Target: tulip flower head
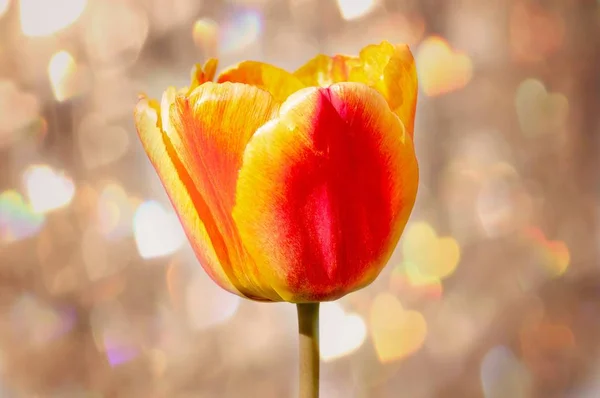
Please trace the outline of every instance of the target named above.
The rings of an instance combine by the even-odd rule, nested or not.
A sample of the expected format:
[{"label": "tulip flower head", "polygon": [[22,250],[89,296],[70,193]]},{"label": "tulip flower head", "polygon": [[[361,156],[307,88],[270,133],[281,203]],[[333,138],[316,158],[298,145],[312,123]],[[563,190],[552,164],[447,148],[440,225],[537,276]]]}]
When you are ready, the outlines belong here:
[{"label": "tulip flower head", "polygon": [[318,55],[293,73],[265,63],[246,61],[225,70],[215,79],[217,61],[212,59],[194,68],[190,87],[180,89],[168,88],[160,101],[142,97],[135,110],[135,121],[141,141],[169,196],[200,263],[213,280],[228,291],[253,300],[303,303],[334,300],[371,283],[383,269],[398,241],[414,205],[418,182],[418,167],[413,144],[413,132],[417,93],[417,77],[413,58],[408,46],[383,43],[363,48],[358,57]]}]

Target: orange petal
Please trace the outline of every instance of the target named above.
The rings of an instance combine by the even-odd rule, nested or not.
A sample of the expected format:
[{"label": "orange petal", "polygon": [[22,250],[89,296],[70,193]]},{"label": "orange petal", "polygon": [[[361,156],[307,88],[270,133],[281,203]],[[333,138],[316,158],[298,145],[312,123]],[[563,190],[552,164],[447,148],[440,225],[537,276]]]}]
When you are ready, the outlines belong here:
[{"label": "orange petal", "polygon": [[412,137],[413,134],[417,95],[417,74],[413,56],[407,44],[395,46],[385,41],[380,44],[367,46],[360,53],[359,57],[352,57],[341,55],[330,56],[320,54],[293,73],[306,85],[325,87],[335,83],[347,81],[364,83],[378,90],[386,99],[391,109],[399,116]]},{"label": "orange petal", "polygon": [[201,217],[199,209],[206,207],[202,199],[197,193],[192,181],[173,148],[169,139],[159,127],[159,104],[146,98],[141,98],[135,109],[135,123],[143,145],[162,182],[183,225],[187,235],[201,263],[213,280],[228,291],[236,294],[240,293],[220,264],[229,263],[226,247],[214,223],[209,218],[207,224]]},{"label": "orange petal", "polygon": [[195,64],[191,72],[191,85],[189,91],[190,93],[197,87],[202,84],[213,80],[218,66],[218,60],[214,58],[211,58],[206,61],[204,65],[199,64]]},{"label": "orange petal", "polygon": [[241,166],[243,154],[247,143],[258,128],[276,115],[279,107],[268,92],[249,85],[234,83],[219,84],[208,82],[198,87],[188,96],[177,96],[170,108],[169,117],[170,123],[165,130],[177,155],[193,183],[193,187],[203,200],[206,208],[199,217],[204,221],[211,217],[225,244],[231,268],[225,270],[233,284],[243,295],[256,299],[279,300],[279,295],[271,288],[267,271],[259,273],[245,250],[232,217],[238,171]]},{"label": "orange petal", "polygon": [[233,215],[247,249],[262,270],[276,270],[278,291],[286,301],[299,302],[336,299],[373,281],[388,260],[407,221],[415,200],[418,181],[418,168],[412,140],[381,94],[364,84],[341,83],[325,88],[307,88],[291,96],[280,108],[279,117],[259,129],[247,146],[237,185],[237,199]]},{"label": "orange petal", "polygon": [[292,74],[282,69],[269,64],[253,61],[244,61],[222,72],[218,78],[218,82],[236,82],[243,83],[258,87],[271,93],[275,100],[282,103],[293,93],[305,87],[303,83],[296,77]]}]

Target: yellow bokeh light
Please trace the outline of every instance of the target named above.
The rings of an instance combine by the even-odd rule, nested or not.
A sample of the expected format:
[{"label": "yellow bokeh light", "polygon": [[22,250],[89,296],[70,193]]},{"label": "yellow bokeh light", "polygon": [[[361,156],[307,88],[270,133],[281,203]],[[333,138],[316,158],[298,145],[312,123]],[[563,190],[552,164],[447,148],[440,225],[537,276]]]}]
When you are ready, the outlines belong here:
[{"label": "yellow bokeh light", "polygon": [[565,242],[558,240],[548,240],[543,231],[538,228],[532,227],[527,229],[525,234],[527,238],[531,240],[540,254],[542,263],[551,277],[558,277],[564,274],[567,270],[571,261],[571,257],[569,249]]},{"label": "yellow bokeh light", "polygon": [[559,276],[565,273],[570,263],[570,255],[569,250],[565,242],[559,241],[549,241],[546,245],[547,253],[548,257],[548,270],[555,276]]},{"label": "yellow bokeh light", "polygon": [[465,87],[472,77],[473,69],[472,62],[468,55],[453,50],[445,39],[437,36],[430,36],[421,43],[416,55],[416,62],[419,73],[419,77],[420,83],[425,93],[429,96],[439,96]]},{"label": "yellow bokeh light", "polygon": [[419,280],[426,281],[445,278],[452,274],[456,268],[460,260],[460,248],[457,241],[451,237],[438,237],[436,231],[428,224],[424,222],[417,222],[410,225],[404,234],[402,246],[406,262],[410,267],[409,273],[417,284]]},{"label": "yellow bokeh light", "polygon": [[51,58],[48,67],[48,75],[55,98],[59,101],[67,100],[77,94],[76,86],[73,81],[77,70],[77,65],[75,60],[69,52],[63,50],[54,54]]},{"label": "yellow bokeh light", "polygon": [[518,119],[523,133],[530,136],[542,133],[551,133],[564,127],[566,123],[569,109],[569,103],[567,97],[559,93],[549,93],[543,83],[539,80],[530,78],[523,81],[519,86],[516,92],[515,103]]},{"label": "yellow bokeh light", "polygon": [[218,39],[219,33],[219,25],[211,19],[205,18],[195,21],[193,28],[193,39],[196,46],[208,56],[216,56],[217,54]]},{"label": "yellow bokeh light", "polygon": [[429,276],[425,276],[414,270],[414,267],[409,263],[405,263],[395,267],[392,272],[390,278],[390,292],[401,295],[401,297],[411,300],[432,299],[440,299],[443,294],[443,285],[439,278]]},{"label": "yellow bokeh light", "polygon": [[421,313],[417,311],[404,309],[401,303],[392,295],[388,293],[380,293],[373,301],[370,311],[369,323],[374,346],[379,360],[384,363],[402,359],[407,357],[416,352],[423,346],[427,333],[427,324],[425,319]]}]

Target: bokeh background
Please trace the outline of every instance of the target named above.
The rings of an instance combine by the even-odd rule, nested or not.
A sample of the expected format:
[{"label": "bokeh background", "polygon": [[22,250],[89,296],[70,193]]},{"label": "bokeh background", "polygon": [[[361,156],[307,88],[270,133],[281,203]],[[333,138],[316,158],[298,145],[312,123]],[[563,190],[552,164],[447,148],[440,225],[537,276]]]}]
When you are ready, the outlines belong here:
[{"label": "bokeh background", "polygon": [[297,382],[297,343],[295,306],[288,304],[266,304],[244,301],[217,288],[202,271],[190,249],[159,182],[135,134],[131,111],[141,91],[157,98],[168,85],[187,86],[192,64],[218,55],[222,67],[246,59],[264,60],[293,70],[317,53],[357,53],[362,46],[383,40],[410,43],[417,61],[420,89],[415,138],[422,174],[416,210],[390,263],[374,284],[337,302],[322,304],[322,397],[327,398],[397,397],[583,398],[600,397],[600,281],[597,232],[600,99],[600,2],[593,0],[22,0],[0,0],[0,398],[85,398],[296,397]]}]

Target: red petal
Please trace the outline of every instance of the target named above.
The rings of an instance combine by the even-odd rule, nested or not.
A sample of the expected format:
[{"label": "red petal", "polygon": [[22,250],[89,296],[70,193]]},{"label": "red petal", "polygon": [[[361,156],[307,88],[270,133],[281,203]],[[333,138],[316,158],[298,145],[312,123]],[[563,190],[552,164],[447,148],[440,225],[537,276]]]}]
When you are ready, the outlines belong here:
[{"label": "red petal", "polygon": [[327,88],[310,88],[294,94],[282,105],[279,117],[261,128],[248,144],[238,182],[234,217],[246,247],[261,269],[275,269],[286,291],[278,290],[285,300],[298,302],[336,299],[373,281],[388,260],[406,223],[415,199],[418,181],[418,169],[411,138],[382,95],[366,85],[357,83],[340,83]]}]

